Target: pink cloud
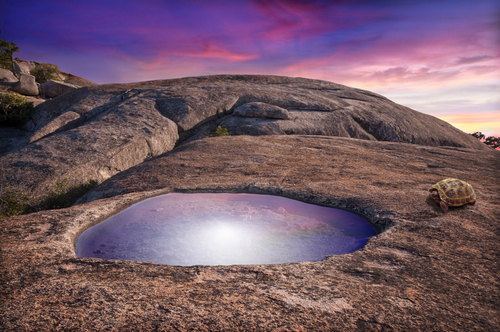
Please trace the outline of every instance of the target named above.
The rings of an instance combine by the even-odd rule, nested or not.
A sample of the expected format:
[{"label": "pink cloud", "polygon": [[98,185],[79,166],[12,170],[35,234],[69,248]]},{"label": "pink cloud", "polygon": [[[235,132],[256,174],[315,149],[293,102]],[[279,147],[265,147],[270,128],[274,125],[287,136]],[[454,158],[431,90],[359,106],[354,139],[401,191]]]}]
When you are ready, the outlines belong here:
[{"label": "pink cloud", "polygon": [[254,59],[260,57],[255,54],[250,54],[248,55],[240,53],[236,53],[231,51],[227,49],[213,44],[207,43],[202,43],[201,47],[196,52],[182,51],[176,52],[173,54],[177,55],[190,57],[209,58],[218,58],[223,59],[229,61],[242,61]]}]

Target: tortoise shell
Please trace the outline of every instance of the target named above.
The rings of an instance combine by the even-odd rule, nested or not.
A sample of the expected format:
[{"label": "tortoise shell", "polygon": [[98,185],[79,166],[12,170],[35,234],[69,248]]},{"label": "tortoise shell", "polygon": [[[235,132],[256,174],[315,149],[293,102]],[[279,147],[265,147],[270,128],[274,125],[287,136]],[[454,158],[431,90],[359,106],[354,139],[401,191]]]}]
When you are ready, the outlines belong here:
[{"label": "tortoise shell", "polygon": [[473,189],[471,185],[464,181],[457,179],[446,179],[441,181],[440,181],[431,187],[429,190],[433,199],[440,204],[440,205],[445,212],[448,210],[448,206],[461,206],[468,203],[475,204],[476,196]]}]

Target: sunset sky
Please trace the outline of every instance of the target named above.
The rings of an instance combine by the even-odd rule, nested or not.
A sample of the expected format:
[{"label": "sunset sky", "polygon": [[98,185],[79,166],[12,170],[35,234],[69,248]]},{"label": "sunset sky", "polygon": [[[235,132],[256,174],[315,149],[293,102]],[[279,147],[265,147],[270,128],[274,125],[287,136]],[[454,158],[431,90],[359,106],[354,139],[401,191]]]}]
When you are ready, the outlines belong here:
[{"label": "sunset sky", "polygon": [[162,0],[84,0],[80,1],[64,0],[0,0],[0,38],[15,43],[21,50],[13,55],[22,59],[56,64],[63,71],[100,83],[118,83],[217,74],[263,74],[293,76],[320,79],[377,92],[398,103],[442,119],[468,133],[480,131],[488,135],[500,136],[500,2],[496,0],[349,0],[333,1],[263,0],[178,1]]}]

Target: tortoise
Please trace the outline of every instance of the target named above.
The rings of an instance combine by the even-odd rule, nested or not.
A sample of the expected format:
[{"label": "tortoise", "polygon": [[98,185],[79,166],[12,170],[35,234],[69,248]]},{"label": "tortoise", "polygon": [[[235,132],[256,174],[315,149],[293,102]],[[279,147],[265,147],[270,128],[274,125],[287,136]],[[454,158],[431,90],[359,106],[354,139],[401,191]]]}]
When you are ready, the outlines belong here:
[{"label": "tortoise", "polygon": [[438,182],[429,189],[431,196],[435,201],[439,203],[444,212],[448,211],[448,206],[461,206],[468,203],[475,204],[476,196],[473,189],[471,185],[464,181],[457,179],[449,178]]}]

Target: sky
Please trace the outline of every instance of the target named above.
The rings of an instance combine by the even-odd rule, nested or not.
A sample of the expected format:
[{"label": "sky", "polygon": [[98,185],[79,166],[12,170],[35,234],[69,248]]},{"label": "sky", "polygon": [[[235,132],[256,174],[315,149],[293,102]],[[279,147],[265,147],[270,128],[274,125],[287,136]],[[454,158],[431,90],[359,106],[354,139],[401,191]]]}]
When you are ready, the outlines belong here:
[{"label": "sky", "polygon": [[487,135],[500,136],[500,2],[496,0],[332,0],[328,1],[278,0],[217,0],[213,1],[191,0],[180,1],[166,0],[0,0],[0,39],[15,43],[21,50],[13,55],[24,60],[57,64],[61,70],[101,84],[130,82],[218,74],[255,74],[291,76],[325,80],[378,93],[398,103],[445,120],[468,134],[479,131]]}]

